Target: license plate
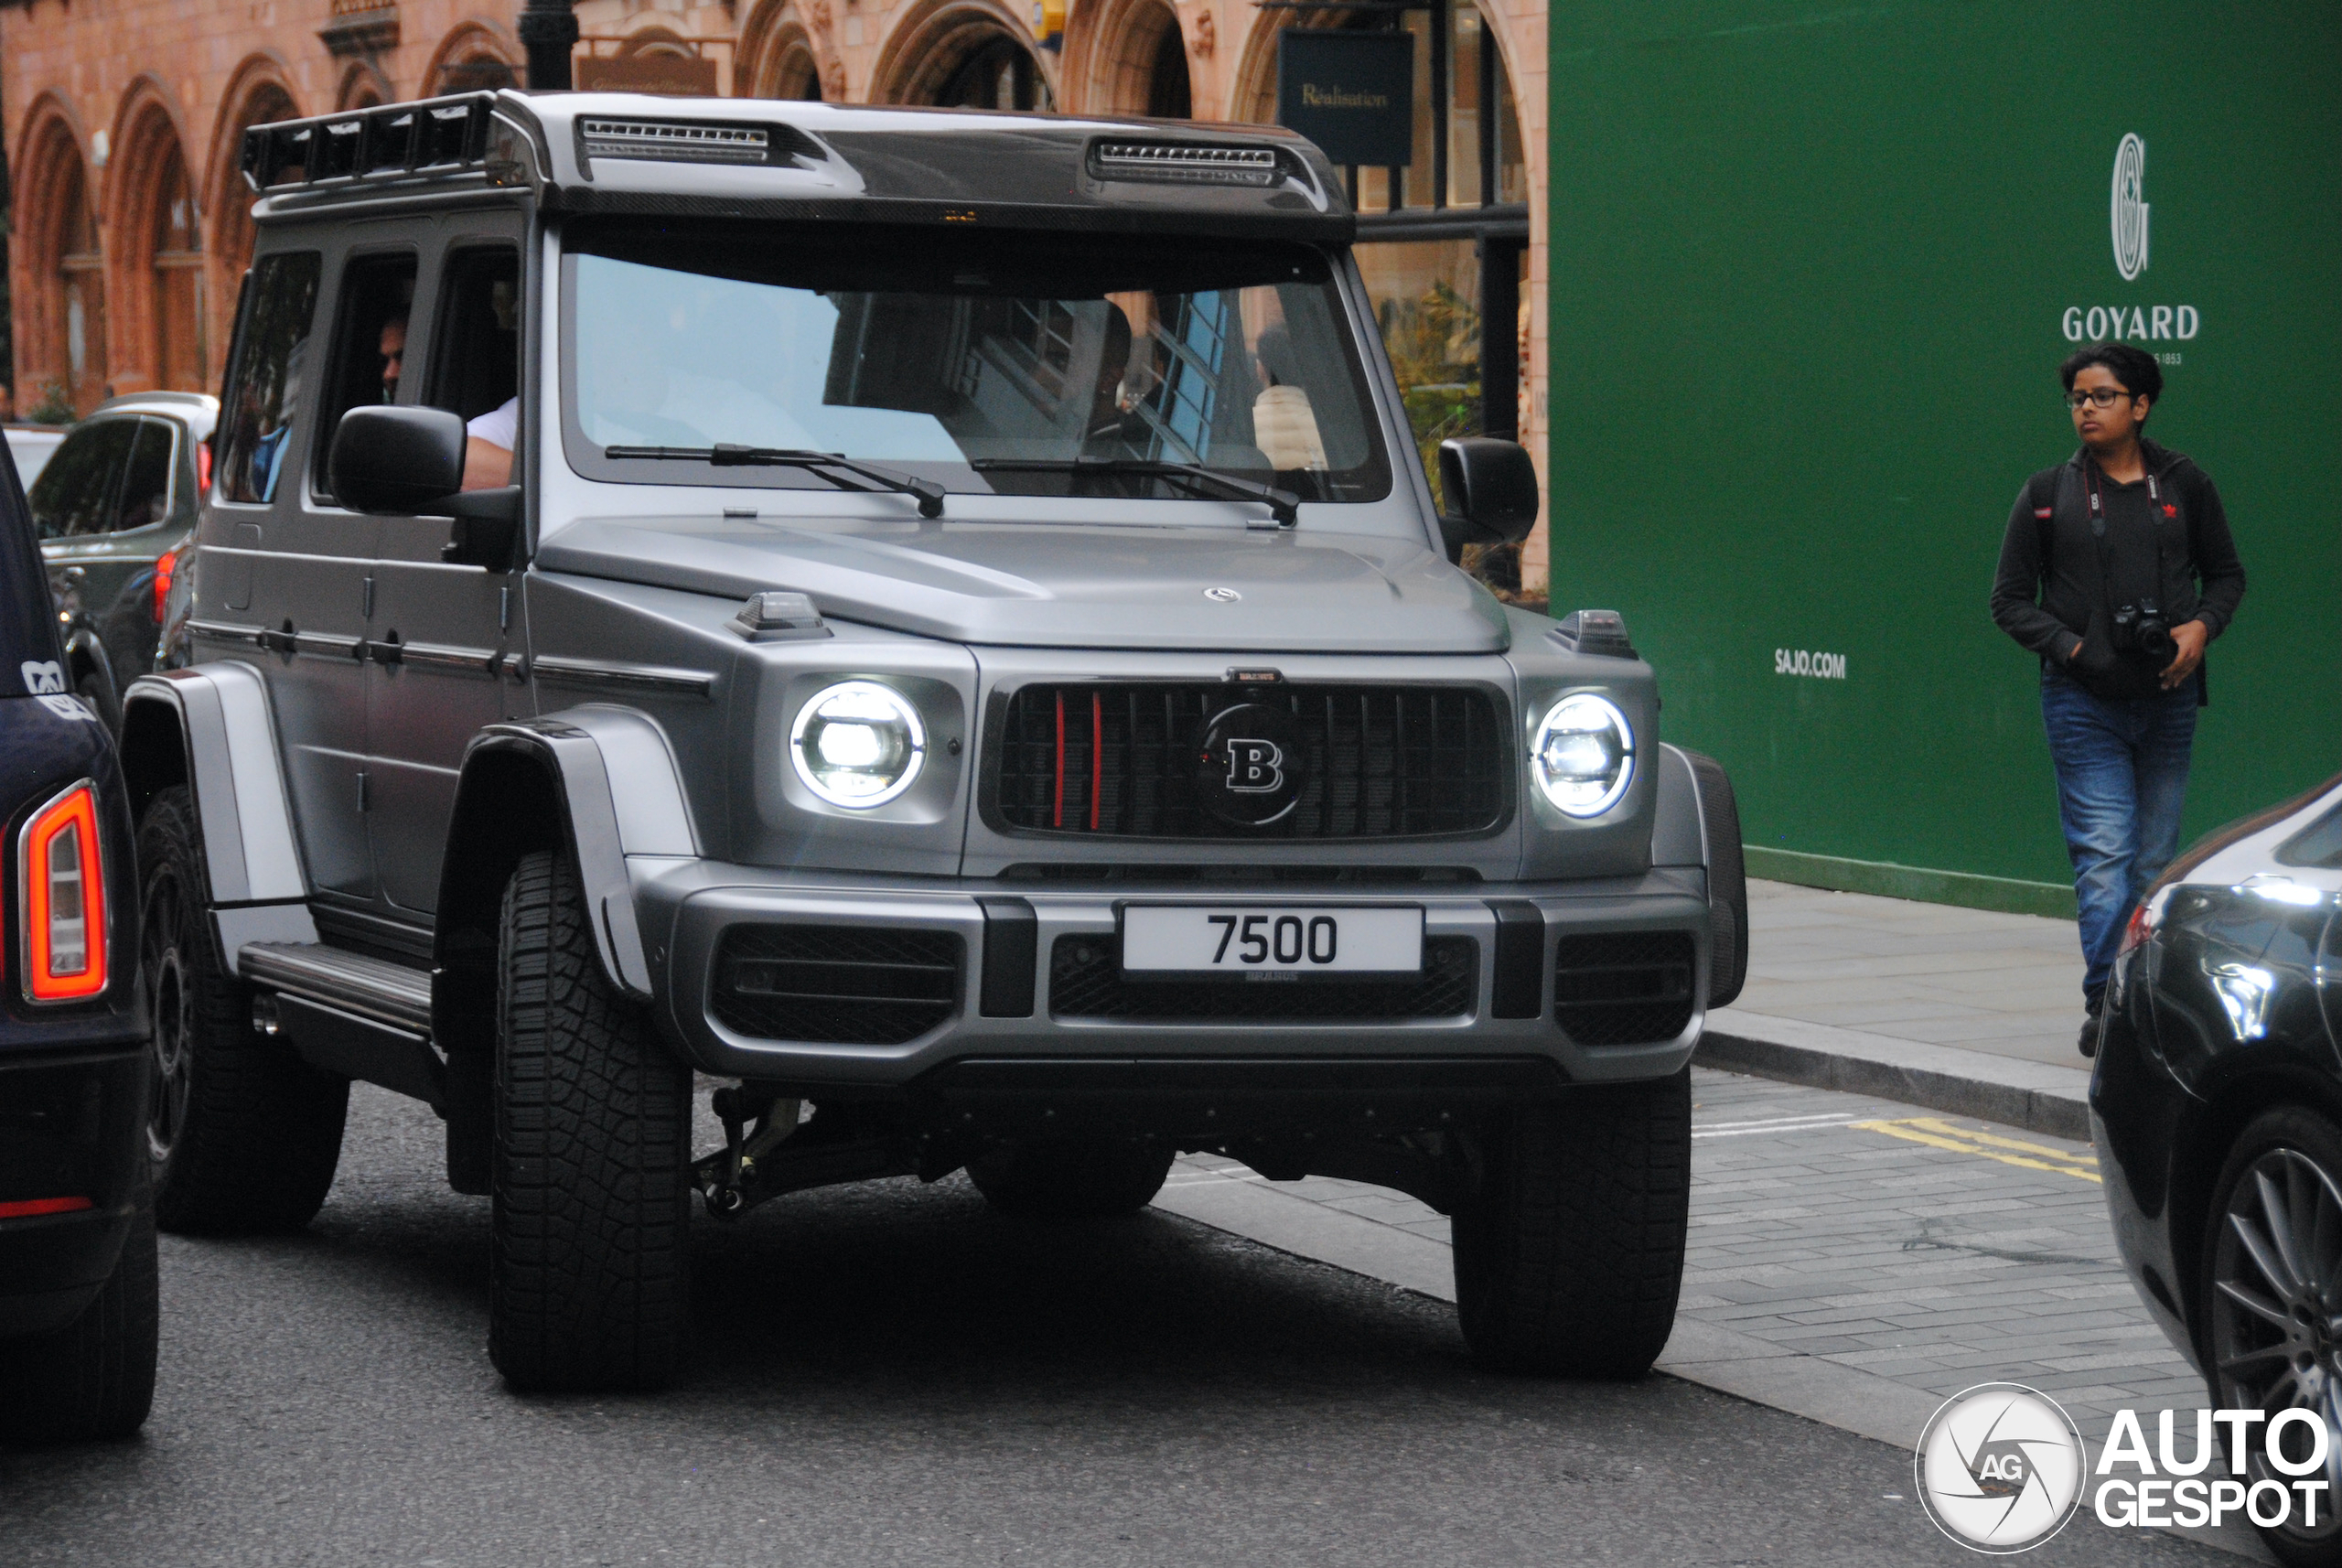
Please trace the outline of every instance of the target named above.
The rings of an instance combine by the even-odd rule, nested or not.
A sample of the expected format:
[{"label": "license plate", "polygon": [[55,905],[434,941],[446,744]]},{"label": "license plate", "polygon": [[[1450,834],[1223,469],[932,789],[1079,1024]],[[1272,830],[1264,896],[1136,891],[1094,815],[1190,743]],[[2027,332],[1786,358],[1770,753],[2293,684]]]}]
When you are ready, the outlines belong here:
[{"label": "license plate", "polygon": [[1192,978],[1219,974],[1233,979],[1288,980],[1315,975],[1422,972],[1423,915],[1420,908],[1390,908],[1133,906],[1125,908],[1123,919],[1123,967],[1126,975]]}]

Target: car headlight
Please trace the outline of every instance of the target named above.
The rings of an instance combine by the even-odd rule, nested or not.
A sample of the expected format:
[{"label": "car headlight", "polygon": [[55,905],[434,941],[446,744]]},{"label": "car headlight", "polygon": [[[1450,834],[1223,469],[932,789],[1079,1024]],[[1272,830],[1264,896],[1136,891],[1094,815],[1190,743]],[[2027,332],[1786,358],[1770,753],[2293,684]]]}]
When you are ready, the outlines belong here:
[{"label": "car headlight", "polygon": [[799,778],[816,796],[832,804],[851,809],[870,809],[896,799],[914,783],[923,765],[926,741],[923,725],[914,705],[896,691],[871,682],[846,682],[822,689],[800,707],[790,731],[790,754]]},{"label": "car headlight", "polygon": [[1553,807],[1573,817],[1591,817],[1611,809],[1628,790],[1634,773],[1634,742],[1631,728],[1620,710],[1604,698],[1581,692],[1560,700],[1546,714],[1538,730],[1532,754],[1532,769],[1539,788]]}]

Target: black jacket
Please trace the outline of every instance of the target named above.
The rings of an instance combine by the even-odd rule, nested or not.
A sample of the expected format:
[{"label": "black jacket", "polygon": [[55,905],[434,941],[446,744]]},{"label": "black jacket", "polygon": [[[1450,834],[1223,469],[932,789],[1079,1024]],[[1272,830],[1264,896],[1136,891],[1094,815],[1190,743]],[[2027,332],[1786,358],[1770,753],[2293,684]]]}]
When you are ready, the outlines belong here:
[{"label": "black jacket", "polygon": [[[2120,508],[2110,498],[2115,489],[2100,474],[2097,482],[2111,521],[2103,546],[2091,526],[2086,452],[2032,477],[2015,499],[2004,535],[1990,606],[1996,624],[2048,666],[2065,671],[2100,696],[2113,699],[2149,695],[2160,689],[2154,666],[2119,655],[2111,639],[2111,610],[2152,583],[2170,625],[2200,619],[2216,640],[2234,618],[2247,583],[2217,489],[2208,475],[2185,456],[2143,439],[2142,450],[2149,482],[2124,491]],[[2152,559],[2133,521],[2125,529],[2126,513],[2154,522]],[[2068,662],[2077,644],[2088,642],[2079,662]],[[2110,575],[2131,580],[2118,586]]]}]

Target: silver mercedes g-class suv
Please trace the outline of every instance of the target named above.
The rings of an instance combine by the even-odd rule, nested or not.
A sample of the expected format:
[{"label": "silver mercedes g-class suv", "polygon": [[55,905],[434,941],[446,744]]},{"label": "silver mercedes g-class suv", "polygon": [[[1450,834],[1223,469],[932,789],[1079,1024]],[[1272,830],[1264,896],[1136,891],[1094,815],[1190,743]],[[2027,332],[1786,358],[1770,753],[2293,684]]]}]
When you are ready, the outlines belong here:
[{"label": "silver mercedes g-class suv", "polygon": [[[1520,538],[1537,511],[1533,470],[1509,442],[1448,442],[1437,511],[1356,266],[1338,172],[1308,143],[1272,128],[501,91],[257,127],[242,148],[259,234],[226,375],[210,496],[165,645],[179,656],[126,694],[124,760],[139,805],[145,953],[174,1124],[157,1133],[162,1224],[196,1232],[302,1226],[331,1186],[351,1079],[421,1098],[444,1117],[449,1184],[492,1199],[490,1357],[515,1389],[649,1387],[671,1375],[688,1331],[690,1199],[718,1218],[823,1183],[965,1172],[999,1209],[1045,1218],[1114,1216],[1146,1204],[1180,1151],[1213,1151],[1280,1180],[1323,1173],[1399,1187],[1452,1215],[1462,1328],[1488,1364],[1591,1377],[1639,1374],[1669,1337],[1682,1261],[1689,1169],[1688,1065],[1703,1014],[1740,987],[1746,932],[1736,815],[1721,769],[1659,743],[1656,681],[1609,611],[1551,620],[1504,607],[1451,562],[1465,542]],[[695,1083],[725,1132],[693,1147]]]}]

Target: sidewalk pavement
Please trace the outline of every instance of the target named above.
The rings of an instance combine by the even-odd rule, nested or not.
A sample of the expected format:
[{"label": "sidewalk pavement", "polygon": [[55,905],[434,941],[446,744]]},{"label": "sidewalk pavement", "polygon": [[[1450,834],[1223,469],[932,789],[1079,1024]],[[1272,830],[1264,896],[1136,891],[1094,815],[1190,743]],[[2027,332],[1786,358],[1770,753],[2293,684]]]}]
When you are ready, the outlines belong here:
[{"label": "sidewalk pavement", "polygon": [[1735,1006],[1711,1014],[1698,1059],[1703,1065],[1884,1098],[2071,1139],[2087,1139],[2089,1064],[2075,1048],[2081,1018],[2081,963],[2074,922],[1754,881],[1750,885],[1750,978]]}]

